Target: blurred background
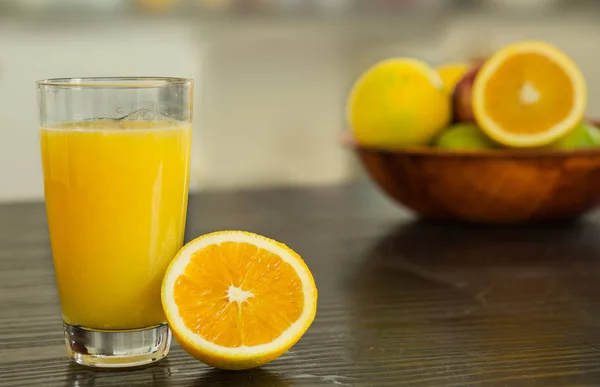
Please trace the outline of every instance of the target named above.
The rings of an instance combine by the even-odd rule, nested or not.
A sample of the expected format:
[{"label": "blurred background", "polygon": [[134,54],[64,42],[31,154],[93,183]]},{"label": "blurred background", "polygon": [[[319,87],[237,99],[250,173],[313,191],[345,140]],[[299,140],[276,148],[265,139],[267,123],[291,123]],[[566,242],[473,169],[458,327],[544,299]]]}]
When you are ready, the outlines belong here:
[{"label": "blurred background", "polygon": [[414,56],[435,65],[483,56],[508,43],[525,39],[543,39],[558,45],[578,63],[587,78],[589,91],[589,116],[600,117],[600,73],[596,70],[600,59],[600,1],[590,0],[170,0],[0,0],[0,201],[42,200],[43,192],[37,130],[36,80],[53,77],[151,75],[192,77],[196,82],[192,190],[226,190],[273,186],[338,184],[360,178],[362,173],[352,154],[339,146],[338,135],[345,129],[344,108],[346,96],[356,76],[377,60],[391,56]]}]

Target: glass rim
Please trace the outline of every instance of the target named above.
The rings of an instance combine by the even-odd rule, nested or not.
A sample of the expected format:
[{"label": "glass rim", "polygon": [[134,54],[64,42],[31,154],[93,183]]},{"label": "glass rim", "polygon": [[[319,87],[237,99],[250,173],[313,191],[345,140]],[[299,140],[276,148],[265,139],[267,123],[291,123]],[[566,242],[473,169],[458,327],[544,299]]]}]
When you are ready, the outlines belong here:
[{"label": "glass rim", "polygon": [[43,79],[35,82],[38,88],[50,87],[63,88],[95,88],[124,89],[151,88],[163,88],[173,86],[190,86],[194,83],[193,79],[180,77],[134,76],[124,76],[122,77],[67,77]]}]

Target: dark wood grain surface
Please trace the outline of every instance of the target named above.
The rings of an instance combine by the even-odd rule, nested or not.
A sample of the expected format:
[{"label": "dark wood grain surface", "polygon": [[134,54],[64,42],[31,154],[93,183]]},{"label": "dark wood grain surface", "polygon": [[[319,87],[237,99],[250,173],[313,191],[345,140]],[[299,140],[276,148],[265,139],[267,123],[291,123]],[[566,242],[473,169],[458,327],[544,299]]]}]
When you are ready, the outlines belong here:
[{"label": "dark wood grain surface", "polygon": [[533,225],[525,227],[486,227],[416,221],[367,186],[203,194],[191,198],[187,239],[217,229],[244,229],[270,236],[290,245],[303,256],[313,272],[319,289],[319,308],[315,322],[304,337],[287,355],[259,369],[241,372],[221,372],[198,363],[174,344],[168,359],[152,367],[131,371],[93,371],[70,363],[66,358],[43,204],[16,204],[0,206],[0,386],[353,386],[600,386],[600,216],[595,213],[576,222]]}]

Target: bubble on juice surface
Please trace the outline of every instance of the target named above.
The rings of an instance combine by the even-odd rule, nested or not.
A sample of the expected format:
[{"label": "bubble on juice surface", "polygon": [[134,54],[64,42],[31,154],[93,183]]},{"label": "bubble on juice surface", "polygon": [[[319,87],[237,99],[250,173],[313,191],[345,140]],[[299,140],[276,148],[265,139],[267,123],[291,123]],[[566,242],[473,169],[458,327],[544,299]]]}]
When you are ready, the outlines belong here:
[{"label": "bubble on juice surface", "polygon": [[122,117],[117,120],[140,121],[161,121],[168,120],[168,117],[153,110],[143,108],[132,112],[123,117]]},{"label": "bubble on juice surface", "polygon": [[118,123],[118,128],[122,130],[147,129],[155,127],[168,127],[173,126],[177,122],[166,115],[164,115],[150,109],[143,108],[132,112],[124,116],[113,121]]}]

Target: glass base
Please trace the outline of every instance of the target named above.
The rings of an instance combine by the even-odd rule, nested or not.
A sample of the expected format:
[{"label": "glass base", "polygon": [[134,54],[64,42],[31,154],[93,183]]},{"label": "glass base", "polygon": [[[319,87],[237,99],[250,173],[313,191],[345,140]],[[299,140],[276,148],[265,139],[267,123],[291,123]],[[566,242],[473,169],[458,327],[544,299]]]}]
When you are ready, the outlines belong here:
[{"label": "glass base", "polygon": [[65,340],[69,357],[77,364],[93,367],[106,368],[121,368],[142,366],[161,360],[168,354],[171,341],[171,334],[166,323],[149,328],[136,330],[118,331],[110,331],[94,330],[64,323]]}]

